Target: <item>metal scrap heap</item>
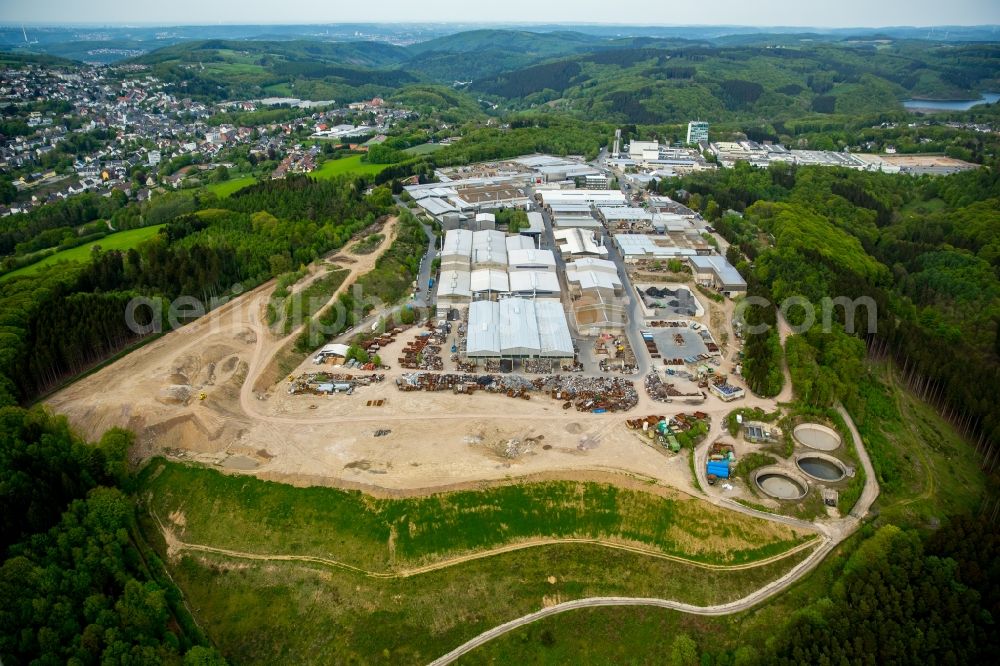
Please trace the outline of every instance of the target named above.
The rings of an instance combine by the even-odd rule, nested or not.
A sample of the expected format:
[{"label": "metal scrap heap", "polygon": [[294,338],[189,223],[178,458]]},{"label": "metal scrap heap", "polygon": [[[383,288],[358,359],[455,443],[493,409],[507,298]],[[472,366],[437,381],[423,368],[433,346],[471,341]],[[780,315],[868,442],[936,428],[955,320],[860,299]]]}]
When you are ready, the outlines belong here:
[{"label": "metal scrap heap", "polygon": [[679,390],[672,384],[664,382],[658,373],[654,371],[647,375],[644,383],[645,389],[650,398],[658,402],[671,403],[675,397],[682,397],[692,399],[697,399],[699,402],[705,398],[701,393],[684,393]]},{"label": "metal scrap heap", "polygon": [[404,375],[396,380],[397,388],[402,391],[450,391],[457,394],[471,394],[476,392],[499,393],[513,398],[530,399],[532,393],[547,393],[554,399],[564,403],[564,408],[575,406],[577,410],[598,413],[630,410],[638,403],[638,394],[632,381],[624,378],[601,378],[558,375],[529,379],[515,375],[456,373],[438,374],[418,372]]},{"label": "metal scrap heap", "polygon": [[406,345],[402,356],[397,359],[402,368],[418,370],[443,370],[443,364],[441,356],[442,347],[444,339],[428,331],[420,335]]}]

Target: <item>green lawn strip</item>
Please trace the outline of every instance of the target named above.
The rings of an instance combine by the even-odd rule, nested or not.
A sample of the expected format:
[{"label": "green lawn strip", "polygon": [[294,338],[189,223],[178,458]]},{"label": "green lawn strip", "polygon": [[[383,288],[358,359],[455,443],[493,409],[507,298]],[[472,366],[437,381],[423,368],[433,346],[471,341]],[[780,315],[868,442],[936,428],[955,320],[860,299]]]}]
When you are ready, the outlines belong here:
[{"label": "green lawn strip", "polygon": [[354,155],[352,156],[324,162],[319,168],[313,171],[310,175],[317,178],[332,178],[341,175],[349,174],[352,175],[376,175],[390,165],[382,164],[370,164],[366,162],[362,162],[363,155]]},{"label": "green lawn strip", "polygon": [[257,182],[256,178],[252,176],[245,176],[231,179],[223,182],[210,184],[206,186],[207,190],[214,193],[221,198],[226,198],[236,192]]},{"label": "green lawn strip", "polygon": [[545,537],[613,538],[654,547],[665,553],[708,564],[741,564],[780,554],[813,535],[796,535],[790,527],[712,506],[708,503],[680,495],[673,499],[603,484],[567,482],[529,483],[403,499],[378,499],[359,492],[317,487],[300,488],[245,476],[226,475],[209,469],[156,460],[141,474],[150,507],[164,523],[174,511],[184,513],[184,528],[178,530],[178,538],[189,543],[262,554],[315,555],[377,572],[408,568],[465,553],[481,551],[520,540]]},{"label": "green lawn strip", "polygon": [[670,598],[706,606],[738,599],[786,572],[808,554],[804,551],[759,568],[721,573],[631,553],[622,553],[584,544],[552,546],[508,553],[400,580],[380,580],[310,564],[290,562],[249,562],[212,554],[188,554],[170,565],[171,573],[183,590],[201,625],[232,663],[426,663],[484,631],[552,603],[590,596],[629,596]]},{"label": "green lawn strip", "polygon": [[444,144],[436,143],[425,143],[419,145],[404,149],[403,152],[413,155],[420,155],[432,153],[444,147]]},{"label": "green lawn strip", "polygon": [[36,273],[47,267],[63,262],[75,262],[82,263],[90,261],[93,246],[99,246],[105,251],[116,250],[128,250],[155,236],[164,225],[155,225],[110,234],[100,239],[58,252],[41,260],[0,276],[0,281],[12,278],[21,275],[28,275]]}]

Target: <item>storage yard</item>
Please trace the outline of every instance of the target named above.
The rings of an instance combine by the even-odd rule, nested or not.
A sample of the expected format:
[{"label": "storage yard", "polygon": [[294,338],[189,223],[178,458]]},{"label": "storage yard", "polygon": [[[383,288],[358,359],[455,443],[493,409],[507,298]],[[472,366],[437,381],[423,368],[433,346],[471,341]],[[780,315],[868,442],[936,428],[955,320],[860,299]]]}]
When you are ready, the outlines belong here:
[{"label": "storage yard", "polygon": [[[642,266],[627,262],[613,241],[614,233],[640,231],[693,254],[710,251],[702,238],[704,222],[664,197],[649,197],[649,216],[636,210],[631,198],[619,190],[567,188],[558,178],[570,173],[585,176],[588,168],[566,159],[542,157],[464,168],[450,174],[451,181],[410,187],[416,201],[451,201],[463,214],[447,223],[434,257],[440,261],[425,284],[427,309],[415,324],[379,330],[377,312],[361,326],[321,345],[292,371],[275,371],[297,335],[271,331],[262,320],[271,285],[266,285],[62,391],[50,400],[86,433],[121,424],[139,433],[139,456],[161,453],[276,478],[359,487],[422,488],[523,474],[592,469],[615,470],[655,478],[685,490],[694,487],[685,462],[648,446],[621,422],[621,414],[662,412],[673,433],[683,433],[683,410],[698,409],[706,428],[717,429],[730,399],[769,406],[772,402],[746,396],[737,373],[739,346],[718,341],[732,340],[732,303],[703,303],[693,288],[698,276],[692,264],[687,283],[644,277],[637,292],[631,274]],[[468,441],[522,441],[542,436],[546,445],[499,458]],[[343,289],[372,266],[393,240],[389,227],[373,253],[352,258]],[[504,205],[529,206],[528,226],[512,234],[497,223]],[[475,196],[477,192],[518,200],[506,203]]]}]

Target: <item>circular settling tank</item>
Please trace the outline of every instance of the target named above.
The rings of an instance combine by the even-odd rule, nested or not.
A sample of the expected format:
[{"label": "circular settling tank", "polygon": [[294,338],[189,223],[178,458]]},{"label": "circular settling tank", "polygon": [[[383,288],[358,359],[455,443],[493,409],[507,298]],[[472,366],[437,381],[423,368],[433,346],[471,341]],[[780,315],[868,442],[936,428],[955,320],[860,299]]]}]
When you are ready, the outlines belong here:
[{"label": "circular settling tank", "polygon": [[813,423],[804,423],[795,427],[793,431],[793,435],[796,441],[805,446],[816,450],[827,451],[831,451],[837,449],[841,444],[841,437],[836,431],[824,425]]},{"label": "circular settling tank", "polygon": [[810,455],[799,458],[796,463],[800,470],[810,477],[822,481],[838,481],[846,475],[846,470],[843,465],[837,460],[827,456]]},{"label": "circular settling tank", "polygon": [[782,471],[764,469],[756,475],[755,480],[759,488],[769,496],[783,500],[796,500],[805,496],[807,489],[806,484]]}]

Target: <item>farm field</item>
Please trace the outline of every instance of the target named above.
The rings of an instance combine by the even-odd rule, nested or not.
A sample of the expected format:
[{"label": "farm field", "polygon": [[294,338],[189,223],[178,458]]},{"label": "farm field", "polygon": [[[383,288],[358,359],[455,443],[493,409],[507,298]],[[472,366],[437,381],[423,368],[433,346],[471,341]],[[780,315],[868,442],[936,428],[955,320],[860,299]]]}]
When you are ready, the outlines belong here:
[{"label": "farm field", "polygon": [[413,155],[420,155],[429,154],[437,151],[444,147],[444,144],[438,143],[426,143],[404,149],[405,153]]},{"label": "farm field", "polygon": [[125,250],[136,247],[142,242],[155,236],[163,225],[155,225],[111,234],[103,238],[76,247],[61,251],[44,258],[39,261],[6,274],[0,277],[0,281],[22,275],[28,275],[36,273],[49,266],[64,262],[76,262],[81,263],[89,261],[93,247],[98,246],[105,250]]},{"label": "farm field", "polygon": [[214,183],[206,186],[207,190],[214,193],[221,198],[226,198],[237,191],[255,183],[257,178],[251,176],[244,176],[235,178],[219,183]]},{"label": "farm field", "polygon": [[319,178],[331,178],[342,175],[375,175],[384,169],[389,165],[377,164],[370,164],[362,161],[363,155],[355,155],[348,157],[324,162],[321,166],[309,175]]}]

